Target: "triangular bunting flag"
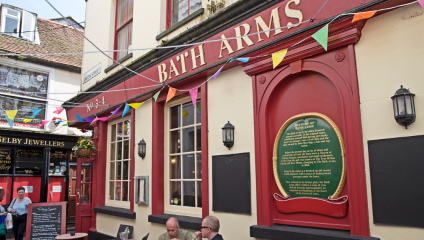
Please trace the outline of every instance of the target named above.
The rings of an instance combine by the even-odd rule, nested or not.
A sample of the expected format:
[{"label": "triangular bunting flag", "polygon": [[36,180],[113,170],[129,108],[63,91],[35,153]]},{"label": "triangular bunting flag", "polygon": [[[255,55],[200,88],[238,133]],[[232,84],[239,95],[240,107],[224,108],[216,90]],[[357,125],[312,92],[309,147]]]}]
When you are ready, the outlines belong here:
[{"label": "triangular bunting flag", "polygon": [[184,110],[182,114],[183,116],[184,117],[190,116],[187,110],[185,112]]},{"label": "triangular bunting flag", "polygon": [[272,54],[273,68],[274,69],[282,62],[285,57],[287,53],[288,49],[285,49],[283,50]]},{"label": "triangular bunting flag", "polygon": [[84,120],[76,113],[75,113],[77,118],[79,122],[84,122]]},{"label": "triangular bunting flag", "polygon": [[136,109],[142,105],[144,103],[129,103],[131,104],[127,104],[130,106],[135,109]]},{"label": "triangular bunting flag", "polygon": [[34,119],[24,119],[24,123],[27,123],[33,120]]},{"label": "triangular bunting flag", "polygon": [[201,111],[201,102],[198,102],[196,106],[199,111]]},{"label": "triangular bunting flag", "polygon": [[6,116],[6,119],[11,129],[13,130],[14,119],[11,120],[13,121],[10,120],[8,116]]},{"label": "triangular bunting flag", "polygon": [[422,0],[418,2],[424,9],[424,0]]},{"label": "triangular bunting flag", "polygon": [[90,124],[89,126],[90,126],[94,123],[100,119],[96,117]]},{"label": "triangular bunting flag", "polygon": [[54,121],[56,125],[57,124],[65,121],[58,119],[57,119]]},{"label": "triangular bunting flag", "polygon": [[123,113],[122,117],[126,116],[124,115],[129,111],[129,107],[131,107],[126,103]]},{"label": "triangular bunting flag", "polygon": [[62,107],[56,107],[56,109],[53,113],[59,114],[65,109]]},{"label": "triangular bunting flag", "polygon": [[189,90],[190,95],[192,100],[193,106],[196,107],[196,104],[198,92],[198,88],[194,88],[196,89]]},{"label": "triangular bunting flag", "polygon": [[113,115],[116,115],[119,111],[121,107],[120,105],[118,108],[111,112]]},{"label": "triangular bunting flag", "polygon": [[67,124],[63,124],[62,126],[67,126]]},{"label": "triangular bunting flag", "polygon": [[38,115],[43,109],[31,109],[33,113],[33,115],[29,118],[35,118],[37,114]]},{"label": "triangular bunting flag", "polygon": [[89,118],[83,118],[84,121],[92,123],[90,122],[92,122],[94,118],[93,118],[87,117]]},{"label": "triangular bunting flag", "polygon": [[224,64],[213,76],[210,81],[214,80],[219,74],[220,73],[224,66]]},{"label": "triangular bunting flag", "polygon": [[312,36],[317,42],[321,44],[323,48],[327,51],[328,39],[328,24],[326,25],[314,34]]},{"label": "triangular bunting flag", "polygon": [[358,20],[371,18],[377,11],[370,11],[372,12],[356,13],[354,16],[352,22],[358,21]]},{"label": "triangular bunting flag", "polygon": [[38,125],[40,126],[43,126],[49,122],[51,121],[48,120],[42,120],[42,123]]},{"label": "triangular bunting flag", "polygon": [[246,58],[238,58],[230,60],[230,62],[237,61],[235,60],[240,61],[245,63],[249,61],[247,60],[251,59],[248,57]]},{"label": "triangular bunting flag", "polygon": [[9,111],[5,111],[6,115],[7,113],[7,118],[10,128],[13,129],[14,120],[16,115],[18,111],[19,110],[11,110]]},{"label": "triangular bunting flag", "polygon": [[160,91],[156,93],[153,97],[155,101],[156,102],[159,95],[161,91]]},{"label": "triangular bunting flag", "polygon": [[176,93],[176,89],[170,87],[168,93],[166,101],[166,103],[174,97]]}]

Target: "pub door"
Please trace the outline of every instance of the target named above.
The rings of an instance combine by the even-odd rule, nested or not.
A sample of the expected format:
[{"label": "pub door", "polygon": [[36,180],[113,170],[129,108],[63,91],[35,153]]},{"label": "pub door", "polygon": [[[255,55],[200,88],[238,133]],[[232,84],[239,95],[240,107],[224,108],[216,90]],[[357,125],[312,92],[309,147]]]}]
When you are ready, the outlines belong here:
[{"label": "pub door", "polygon": [[69,171],[68,182],[68,201],[67,218],[67,222],[75,222],[76,204],[76,178],[77,167],[76,163],[69,163],[68,166]]},{"label": "pub door", "polygon": [[75,227],[75,231],[81,233],[88,233],[88,231],[91,226],[91,216],[92,212],[91,201],[92,177],[92,163],[91,159],[87,158],[77,158],[76,185],[76,204]]}]

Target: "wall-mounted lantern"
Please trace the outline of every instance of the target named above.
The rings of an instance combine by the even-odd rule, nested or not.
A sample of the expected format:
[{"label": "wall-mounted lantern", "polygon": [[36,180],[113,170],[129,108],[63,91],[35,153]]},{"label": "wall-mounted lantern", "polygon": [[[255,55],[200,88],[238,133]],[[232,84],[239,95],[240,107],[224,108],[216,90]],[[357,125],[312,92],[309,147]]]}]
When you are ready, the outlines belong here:
[{"label": "wall-mounted lantern", "polygon": [[144,159],[146,152],[146,144],[143,138],[138,144],[138,155],[143,159]]},{"label": "wall-mounted lantern", "polygon": [[401,85],[401,88],[396,91],[395,95],[391,97],[393,102],[394,116],[397,123],[403,126],[407,129],[407,126],[415,122],[416,117],[414,99],[415,94],[412,93]]},{"label": "wall-mounted lantern", "polygon": [[224,146],[228,147],[230,149],[234,144],[234,131],[235,127],[228,121],[222,129],[223,136],[223,140]]}]

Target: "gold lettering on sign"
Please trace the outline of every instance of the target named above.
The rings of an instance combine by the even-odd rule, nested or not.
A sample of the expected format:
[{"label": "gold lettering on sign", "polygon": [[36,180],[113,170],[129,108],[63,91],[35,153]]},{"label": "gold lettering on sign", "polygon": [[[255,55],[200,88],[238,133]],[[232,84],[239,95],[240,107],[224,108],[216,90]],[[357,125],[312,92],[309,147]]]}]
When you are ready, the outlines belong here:
[{"label": "gold lettering on sign", "polygon": [[170,63],[170,67],[169,78],[167,79],[171,79],[172,78],[172,74],[173,72],[175,73],[175,77],[179,76],[180,75],[172,59],[171,59]]},{"label": "gold lettering on sign", "polygon": [[181,58],[181,66],[182,70],[181,74],[183,74],[187,72],[185,62],[185,58],[188,57],[188,52],[185,52],[185,53],[178,56],[177,55],[177,59],[176,57],[177,61],[180,61]]},{"label": "gold lettering on sign", "polygon": [[[253,41],[247,36],[245,36],[249,34],[251,27],[249,24],[245,23],[235,28],[234,29],[236,33],[236,37],[241,37],[236,39],[237,41],[237,47],[238,47],[236,51],[238,51],[242,49],[244,49],[242,40],[244,40],[248,46],[254,45]],[[241,35],[241,28],[242,26],[245,30],[243,35]]]},{"label": "gold lettering on sign", "polygon": [[[100,99],[95,99],[96,105],[95,103],[96,110],[99,106],[99,104],[105,104],[105,101],[104,96],[99,100]],[[86,105],[87,107],[87,112],[91,111],[91,110],[94,106],[93,102],[90,103]]]},{"label": "gold lettering on sign", "polygon": [[[275,31],[274,36],[278,34],[283,33],[284,31],[280,29],[280,18],[278,10],[281,7],[278,7],[272,10],[270,20],[269,25],[267,25],[261,16],[255,18],[257,28],[258,36],[258,41],[256,42],[260,42],[263,41],[259,32],[264,31],[266,32],[264,32],[269,39],[270,35],[270,30],[273,23],[274,25]],[[262,31],[261,29],[262,27]]]},{"label": "gold lettering on sign", "polygon": [[[228,52],[227,55],[234,53],[234,52],[229,43],[227,39],[226,41],[226,37],[223,33],[221,36],[221,38],[224,40],[221,42],[221,46],[219,58],[222,58],[222,50],[227,49]],[[223,45],[224,43],[225,47]]]},{"label": "gold lettering on sign", "polygon": [[198,46],[199,50],[199,55],[196,56],[195,53],[195,48],[191,49],[192,63],[193,68],[191,69],[196,69],[198,67],[197,64],[196,59],[199,58],[200,58],[200,62],[201,62],[200,66],[202,66],[206,64],[205,62],[204,55],[203,44],[202,44]]},{"label": "gold lettering on sign", "polygon": [[[299,10],[294,10],[289,8],[289,5],[292,3],[296,3],[294,4],[298,5],[300,4],[300,0],[290,0],[286,5],[285,9],[285,13],[287,17],[294,18],[298,19],[299,23],[297,24],[294,24],[290,22],[288,22],[287,27],[288,25],[288,29],[299,26],[300,24],[303,20],[303,15],[301,11]],[[292,25],[294,26],[291,26]]]},{"label": "gold lettering on sign", "polygon": [[162,82],[166,80],[167,78],[166,65],[167,64],[163,63],[159,65],[158,66],[159,76],[160,82]]}]

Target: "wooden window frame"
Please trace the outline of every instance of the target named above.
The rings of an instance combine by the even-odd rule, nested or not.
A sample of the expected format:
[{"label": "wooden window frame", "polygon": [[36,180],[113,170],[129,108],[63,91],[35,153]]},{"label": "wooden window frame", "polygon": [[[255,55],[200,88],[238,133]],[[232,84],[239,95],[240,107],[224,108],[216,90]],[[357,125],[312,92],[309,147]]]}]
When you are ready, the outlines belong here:
[{"label": "wooden window frame", "polygon": [[[165,213],[174,214],[182,214],[196,217],[200,217],[202,208],[197,206],[202,204],[197,202],[198,196],[197,197],[198,191],[197,187],[198,182],[202,183],[203,177],[199,179],[196,177],[192,179],[184,179],[183,174],[184,170],[182,164],[181,166],[181,179],[170,179],[170,169],[169,165],[170,157],[175,156],[180,156],[180,165],[184,161],[182,157],[184,155],[188,155],[193,154],[195,157],[195,162],[197,161],[197,154],[202,154],[202,149],[196,149],[197,140],[197,136],[195,134],[195,151],[187,152],[183,152],[183,142],[180,143],[181,151],[178,153],[170,153],[170,146],[171,132],[176,131],[180,131],[180,140],[183,135],[183,129],[192,128],[202,127],[202,121],[199,123],[197,123],[197,114],[194,114],[194,123],[187,126],[183,126],[183,105],[188,103],[192,105],[192,100],[190,96],[188,96],[171,102],[166,105],[165,110],[165,117],[164,115],[165,123],[165,156],[164,160],[165,164],[164,169],[165,167],[165,191],[164,195],[165,199]],[[194,181],[196,185],[195,186],[195,201],[197,205],[193,207],[183,206],[184,187],[182,186],[184,181]],[[169,201],[170,197],[170,190],[171,186],[170,182],[180,182],[182,204],[177,206],[171,205]],[[176,106],[180,106],[180,115],[181,125],[176,128],[170,128],[171,112],[171,108]],[[197,100],[201,100],[201,99],[199,94]],[[195,164],[195,170],[197,170],[197,165]],[[197,171],[196,174],[197,177]]]},{"label": "wooden window frame", "polygon": [[[173,26],[172,22],[173,12],[173,0],[167,0],[166,5],[166,29],[167,29]],[[188,9],[188,16],[186,17],[190,16],[191,12],[190,11],[190,1],[192,0],[188,0],[188,5],[187,3]]]},{"label": "wooden window frame", "polygon": [[[105,173],[106,186],[105,193],[107,193],[105,201],[107,206],[120,207],[129,209],[133,204],[133,183],[132,178],[134,169],[133,163],[134,159],[132,154],[134,150],[132,146],[134,135],[133,137],[134,132],[132,120],[132,115],[127,117],[117,119],[108,123],[107,130],[107,142],[106,175]],[[110,149],[112,143],[111,138],[112,130],[112,126],[124,121],[130,121],[130,129],[129,144],[129,150],[128,154],[129,159],[128,170],[128,179],[126,180],[121,179],[120,181],[123,182],[125,181],[128,182],[128,190],[127,196],[128,194],[128,200],[126,201],[119,200],[109,199],[110,193],[110,171],[111,155],[110,157],[111,147]],[[123,167],[121,166],[121,172]],[[124,140],[121,141],[124,142]],[[120,160],[123,161],[123,159]]]},{"label": "wooden window frame", "polygon": [[[115,13],[115,23],[114,42],[114,50],[119,50],[118,48],[119,44],[118,41],[118,37],[120,30],[121,30],[127,26],[129,26],[133,21],[133,16],[120,26],[118,28],[118,18],[119,2],[122,1],[128,1],[126,0],[116,0]],[[114,52],[113,58],[116,60],[120,60],[118,58],[118,52]],[[129,35],[128,38],[127,41],[130,41],[130,36]],[[127,51],[128,49],[129,50],[130,45],[128,45]],[[127,15],[128,13],[128,6],[127,8]],[[130,34],[130,31],[128,31],[128,35]],[[127,54],[128,54],[128,50],[127,52]]]},{"label": "wooden window frame", "polygon": [[[164,178],[165,171],[164,167],[165,153],[165,144],[164,140],[165,132],[165,108],[166,93],[164,92],[158,96],[157,102],[153,104],[152,113],[153,126],[152,133],[153,138],[152,145],[152,215],[160,215],[165,213],[165,195]],[[201,113],[201,139],[202,144],[201,148],[202,156],[202,218],[203,218],[209,215],[209,190],[208,159],[208,131],[207,84],[203,84],[200,88],[201,109],[205,109]],[[198,86],[207,79],[204,78],[199,78],[199,79],[181,87],[189,89]],[[176,99],[188,96],[187,92],[177,92],[174,98]]]}]

